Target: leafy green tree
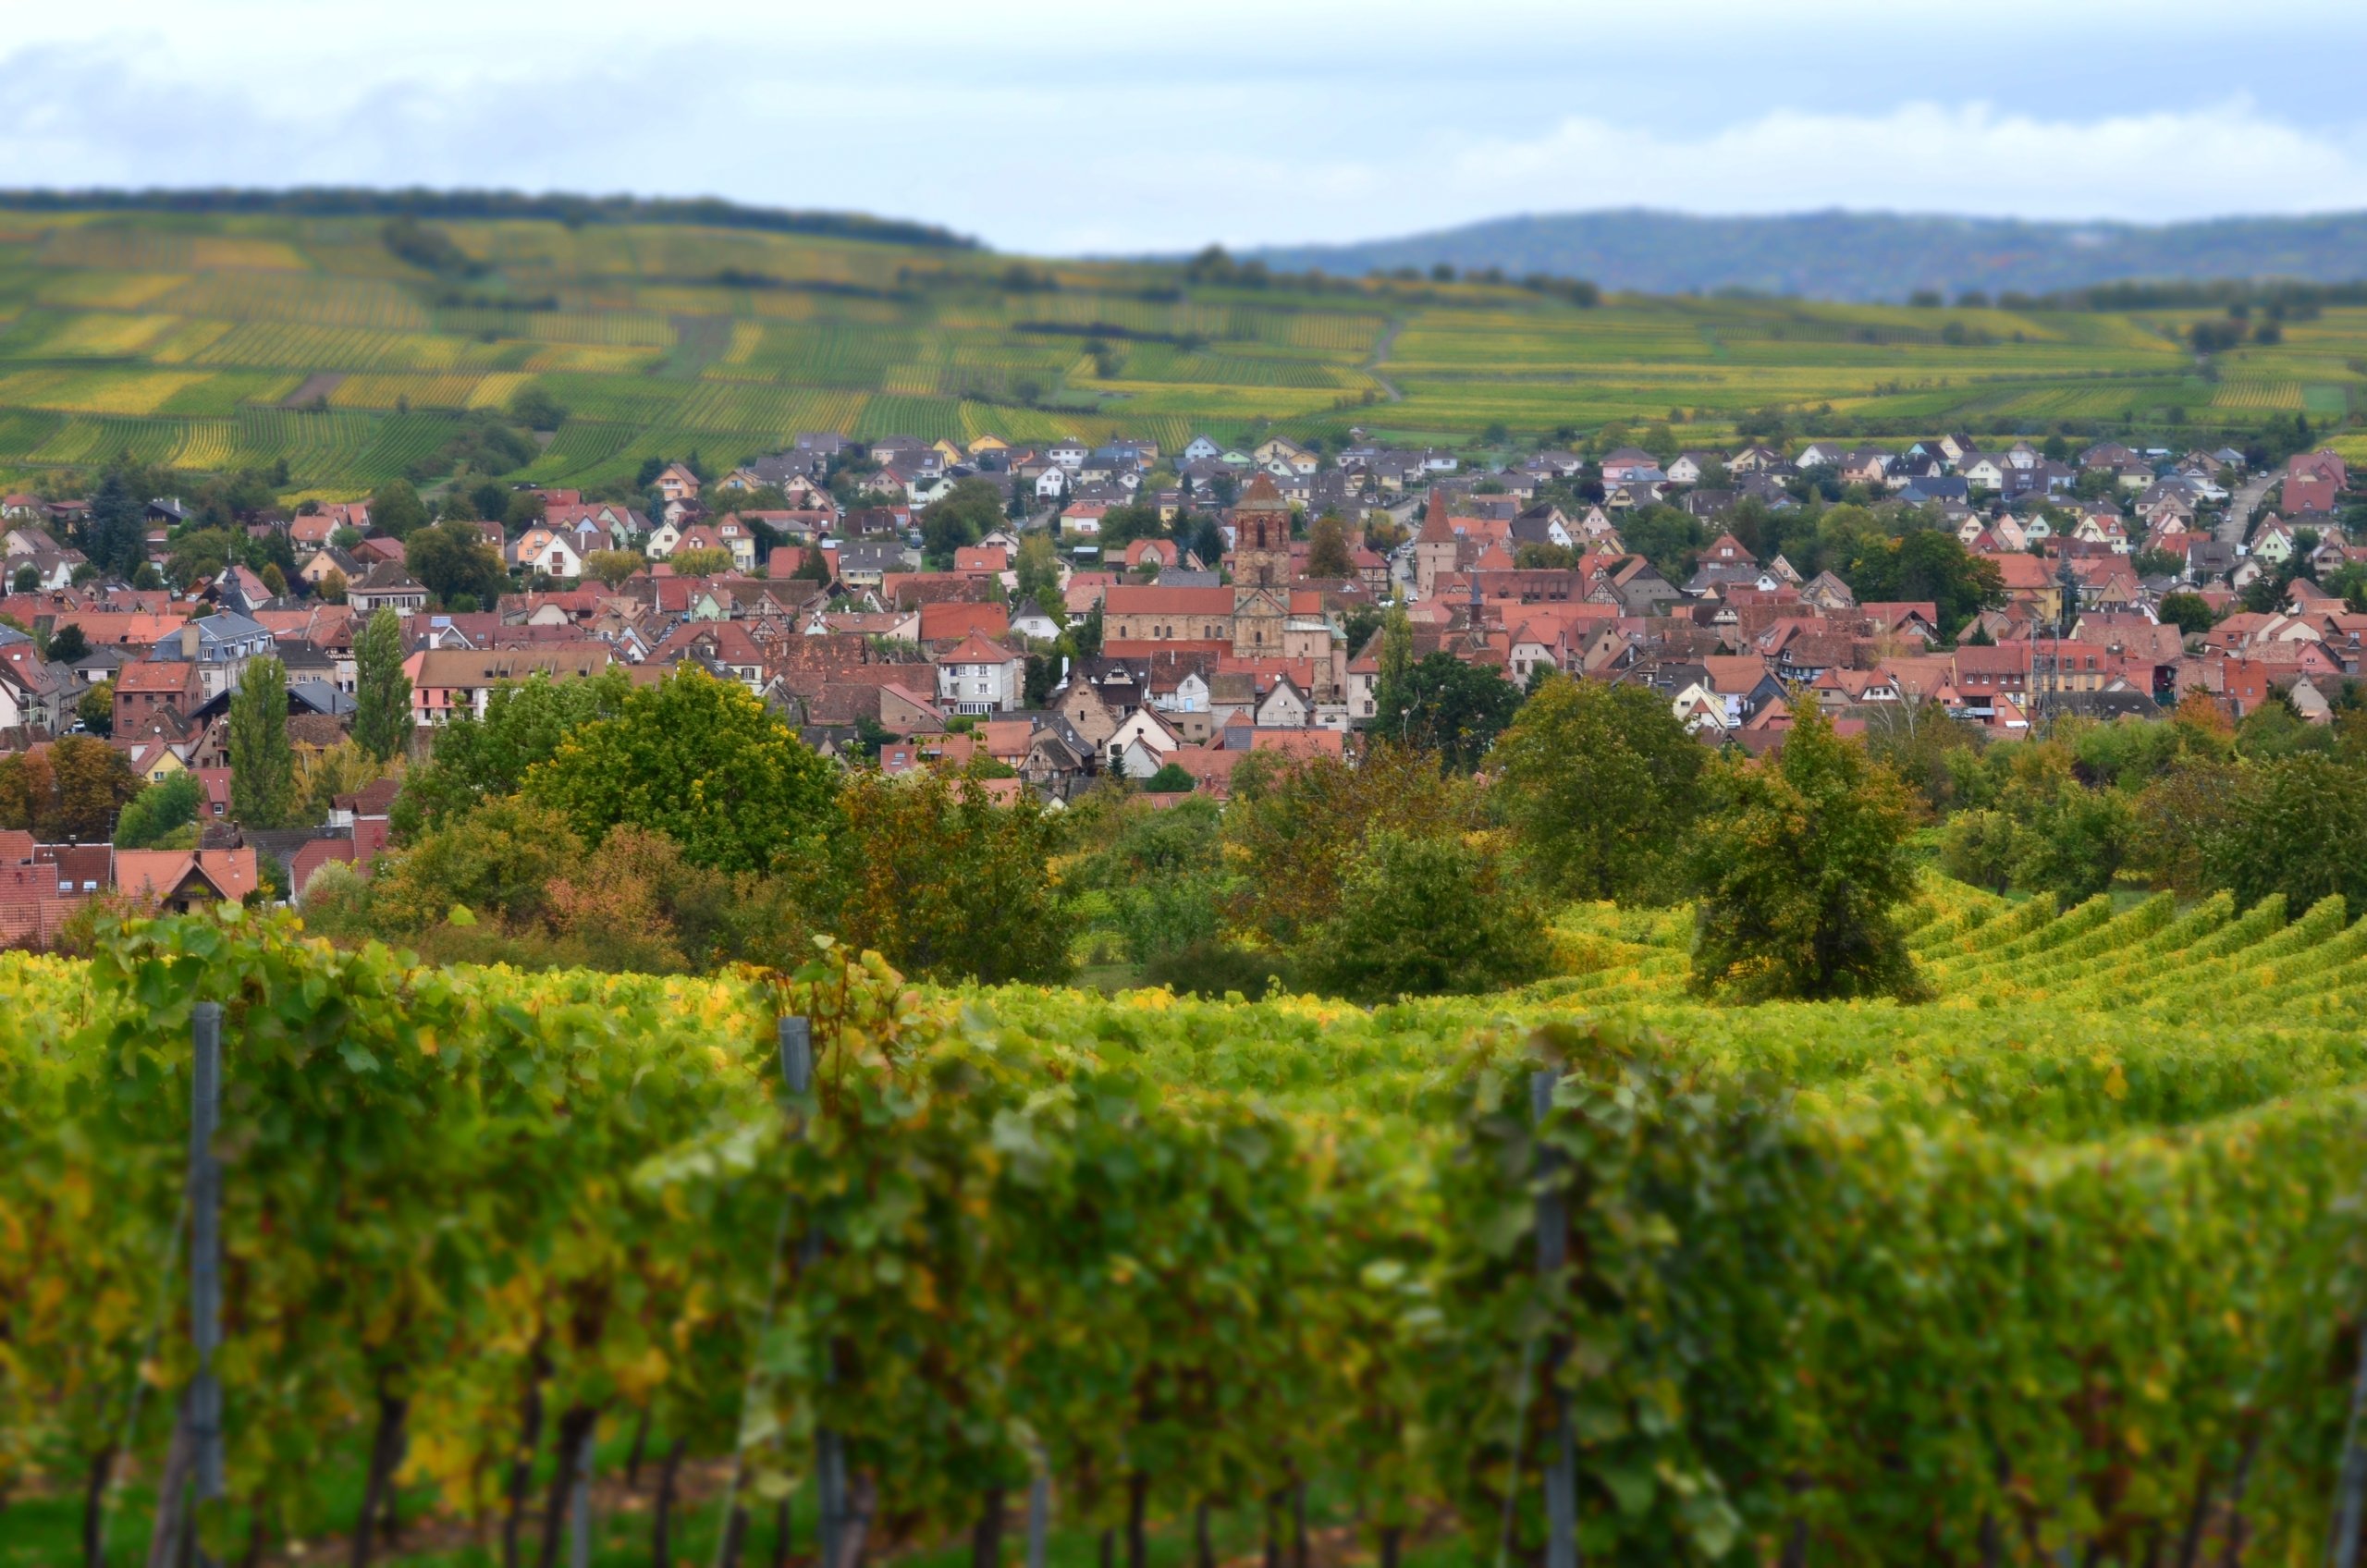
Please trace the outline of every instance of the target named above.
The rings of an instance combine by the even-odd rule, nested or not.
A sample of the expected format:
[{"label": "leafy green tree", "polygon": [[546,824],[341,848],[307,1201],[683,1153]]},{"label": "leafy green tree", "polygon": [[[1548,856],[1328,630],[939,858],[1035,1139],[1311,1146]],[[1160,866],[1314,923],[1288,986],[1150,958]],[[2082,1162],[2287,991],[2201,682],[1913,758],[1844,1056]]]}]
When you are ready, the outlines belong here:
[{"label": "leafy green tree", "polygon": [[285,668],[277,658],[267,656],[250,660],[243,668],[229,707],[228,729],[232,815],[241,825],[266,829],[288,826],[296,813],[295,758],[287,732],[288,699]]},{"label": "leafy green tree", "polygon": [[499,555],[472,528],[448,522],[414,532],[405,541],[405,559],[411,575],[448,605],[464,596],[481,604],[492,604],[509,585],[508,570]]},{"label": "leafy green tree", "polygon": [[444,922],[455,906],[464,907],[474,916],[515,925],[538,919],[547,904],[552,880],[582,866],[585,850],[560,812],[528,798],[510,796],[488,800],[423,836],[411,849],[394,860],[379,879],[373,903],[375,915],[391,933],[417,932]]},{"label": "leafy green tree", "polygon": [[1233,913],[1236,926],[1279,948],[1295,948],[1306,931],[1337,913],[1344,868],[1370,833],[1388,826],[1420,838],[1462,833],[1480,827],[1478,790],[1469,779],[1442,769],[1437,754],[1376,739],[1355,766],[1328,756],[1287,760],[1270,753],[1252,753],[1236,766],[1224,822],[1228,863],[1240,874]]},{"label": "leafy green tree", "polygon": [[2008,890],[2022,851],[2020,827],[2009,814],[1992,808],[1960,812],[1949,820],[1942,835],[1939,849],[1939,866],[1951,877],[2001,895]]},{"label": "leafy green tree", "polygon": [[1011,807],[994,803],[978,778],[933,768],[893,779],[866,768],[852,776],[840,799],[846,827],[828,863],[831,870],[815,900],[848,945],[877,950],[900,968],[942,981],[1054,982],[1066,977],[1077,916],[1046,872],[1057,841],[1057,826],[1024,794]]},{"label": "leafy green tree", "polygon": [[1400,737],[1407,743],[1436,752],[1452,766],[1467,771],[1476,767],[1520,707],[1521,693],[1497,668],[1468,663],[1440,650],[1414,663],[1402,683],[1392,692],[1395,705],[1380,715],[1397,714]]},{"label": "leafy green tree", "polygon": [[110,736],[112,732],[114,687],[112,681],[102,681],[84,693],[77,703],[76,715],[85,729],[92,734],[103,737]]},{"label": "leafy green tree", "polygon": [[82,525],[82,546],[85,556],[105,577],[128,579],[145,559],[145,500],[127,462],[120,461],[109,467],[90,498],[90,506]]},{"label": "leafy green tree", "polygon": [[412,484],[398,477],[382,485],[373,494],[370,503],[370,521],[374,532],[398,539],[404,539],[428,522],[427,510]]},{"label": "leafy green tree", "polygon": [[1400,996],[1483,992],[1522,983],[1545,972],[1548,951],[1544,925],[1537,908],[1505,883],[1491,857],[1468,837],[1452,833],[1417,836],[1385,827],[1369,836],[1343,878],[1337,912],[1312,930],[1300,951],[1301,972],[1321,989],[1356,1000],[1380,1003]]},{"label": "leafy green tree", "polygon": [[563,811],[583,841],[595,846],[612,827],[628,825],[661,832],[677,842],[689,863],[728,871],[770,871],[794,851],[810,851],[829,827],[834,791],[831,769],[780,718],[739,683],[720,680],[687,665],[663,683],[630,692],[613,717],[595,720],[566,736],[552,757],[528,769],[526,792]]},{"label": "leafy green tree", "polygon": [[1194,790],[1196,782],[1193,775],[1174,762],[1168,762],[1144,781],[1142,787],[1147,793],[1187,793]]},{"label": "leafy green tree", "polygon": [[390,760],[407,745],[414,731],[411,684],[403,668],[405,654],[399,616],[390,607],[382,607],[374,614],[355,641],[356,705],[352,734],[357,743],[380,764]]},{"label": "leafy green tree", "polygon": [[69,623],[54,631],[42,653],[48,661],[71,664],[83,659],[91,650],[80,625]]},{"label": "leafy green tree", "polygon": [[213,528],[190,531],[175,540],[166,564],[167,574],[175,584],[186,589],[202,579],[216,576],[230,563],[235,552],[236,538],[226,529]]},{"label": "leafy green tree", "polygon": [[28,562],[17,569],[10,581],[10,589],[13,594],[26,594],[37,592],[41,585],[41,571],[32,563]]},{"label": "leafy green tree", "polygon": [[967,477],[956,483],[947,493],[931,503],[920,516],[925,548],[931,557],[949,563],[955,548],[971,545],[1003,522],[1003,502],[1000,492],[987,481]]},{"label": "leafy green tree", "polygon": [[1700,807],[1700,777],[1709,754],[1674,719],[1666,702],[1645,687],[1577,680],[1553,672],[1539,685],[1496,743],[1490,764],[1499,778],[1490,795],[1512,829],[1522,866],[1538,888],[1560,899],[1660,901],[1677,893],[1680,857]]},{"label": "leafy green tree", "polygon": [[2218,619],[2207,602],[2198,594],[2188,592],[2173,592],[2164,595],[2159,606],[2159,619],[2164,623],[2177,626],[2183,633],[2191,635],[2209,631]]},{"label": "leafy green tree", "polygon": [[617,716],[632,688],[622,668],[612,668],[596,677],[559,681],[539,673],[521,682],[498,684],[489,694],[483,718],[464,710],[436,730],[430,760],[408,772],[389,824],[397,839],[404,841],[490,799],[517,792],[533,766],[553,757],[569,736],[583,727]]},{"label": "leafy green tree", "polygon": [[[1917,526],[1897,538],[1863,534],[1851,541],[1853,547],[1844,556],[1840,574],[1861,601],[1930,601],[1935,605],[1943,633],[1951,634],[1982,609],[2004,602],[2003,578],[1994,564],[1969,553],[1952,532]],[[1857,508],[1834,508],[1834,514]]]},{"label": "leafy green tree", "polygon": [[1073,842],[1090,846],[1062,860],[1062,887],[1091,924],[1120,937],[1134,962],[1147,964],[1185,949],[1219,942],[1231,879],[1224,864],[1223,811],[1204,795],[1188,798],[1167,809],[1154,809],[1137,796],[1114,788],[1088,791],[1061,818]]},{"label": "leafy green tree", "polygon": [[2290,912],[2297,913],[2326,896],[2340,894],[2353,912],[2367,908],[2367,769],[2312,753],[2295,753],[2243,768],[2235,775],[2234,801],[2201,845],[2201,866],[2209,885],[2228,888],[2245,907],[2274,894],[2284,895]]},{"label": "leafy green tree", "polygon": [[539,431],[556,431],[570,411],[558,402],[548,390],[539,384],[530,384],[518,391],[509,401],[509,411],[513,421],[525,427]]},{"label": "leafy green tree", "polygon": [[117,825],[114,840],[118,849],[142,849],[159,846],[168,836],[195,826],[203,793],[195,774],[181,770],[141,790],[124,806]]},{"label": "leafy green tree", "polygon": [[1710,772],[1716,810],[1696,833],[1690,868],[1698,902],[1692,984],[1703,994],[1736,1000],[1922,995],[1923,989],[1894,912],[1914,893],[1915,872],[1906,846],[1913,810],[1905,786],[1860,746],[1839,737],[1817,704],[1803,697],[1778,758],[1765,763],[1722,758]]}]

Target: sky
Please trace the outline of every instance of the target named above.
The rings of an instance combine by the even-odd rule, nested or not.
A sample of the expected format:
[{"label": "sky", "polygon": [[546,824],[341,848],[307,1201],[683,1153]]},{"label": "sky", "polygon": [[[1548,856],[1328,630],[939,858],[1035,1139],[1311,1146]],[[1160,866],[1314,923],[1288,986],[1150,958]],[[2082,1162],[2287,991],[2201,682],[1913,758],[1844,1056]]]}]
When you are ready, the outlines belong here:
[{"label": "sky", "polygon": [[0,187],[398,184],[727,197],[758,204],[865,211],[940,223],[1014,252],[1101,254],[1382,238],[1512,214],[1637,205],[1712,214],[1854,209],[2145,221],[2367,208],[2367,106],[2352,79],[2367,50],[2367,5],[2287,0],[2272,16],[2196,0],[1993,0],[1972,10],[1834,0],[1668,5],[1415,0],[1006,0],[991,6],[930,0],[567,1],[87,0],[71,6],[15,0],[0,41]]}]

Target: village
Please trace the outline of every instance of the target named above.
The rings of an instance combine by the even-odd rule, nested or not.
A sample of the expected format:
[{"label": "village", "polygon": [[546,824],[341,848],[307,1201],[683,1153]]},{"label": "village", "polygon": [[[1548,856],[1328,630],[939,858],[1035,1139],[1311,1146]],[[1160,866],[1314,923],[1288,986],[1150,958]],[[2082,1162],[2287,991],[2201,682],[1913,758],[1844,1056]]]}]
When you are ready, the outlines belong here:
[{"label": "village", "polygon": [[[2201,692],[2237,719],[2272,701],[2323,723],[2360,664],[2367,618],[2353,607],[2367,553],[2346,534],[2347,465],[2324,448],[2257,464],[2237,448],[2186,452],[1949,436],[1896,450],[1821,441],[1719,451],[1545,448],[1500,462],[1349,441],[1326,454],[1276,435],[1239,447],[1200,436],[1171,455],[1147,442],[850,441],[827,432],[707,478],[684,460],[653,464],[640,491],[603,500],[561,487],[515,490],[502,522],[453,515],[432,531],[464,534],[504,584],[490,605],[433,593],[412,570],[421,531],[379,527],[371,498],[318,502],[241,524],[297,570],[239,565],[160,587],[191,523],[175,496],[148,501],[141,585],[103,578],[80,551],[88,499],[7,496],[0,632],[0,729],[9,753],[35,756],[69,735],[102,735],[145,784],[189,773],[201,784],[197,844],[176,851],[0,835],[0,939],[41,946],[91,897],[108,893],[177,908],[304,884],[332,861],[365,874],[387,847],[394,778],[340,797],[317,825],[260,829],[235,820],[227,713],[249,661],[270,655],[285,669],[292,745],[318,755],[352,729],[360,630],[382,608],[399,618],[417,752],[505,682],[623,670],[647,683],[688,664],[746,686],[825,756],[893,775],[934,766],[983,773],[997,797],[1057,806],[1108,777],[1166,799],[1195,791],[1221,802],[1245,755],[1355,757],[1358,735],[1404,721],[1379,709],[1384,619],[1396,615],[1415,657],[1443,654],[1525,690],[1546,671],[1651,689],[1702,743],[1773,752],[1806,699],[1849,734],[1908,713],[2018,739],[2064,716],[2147,717]],[[1898,534],[1944,534],[1979,602],[1953,615],[1939,597],[1875,599],[1747,542],[1789,512],[1859,506]],[[1701,541],[1658,563],[1626,535],[1675,523]]]}]

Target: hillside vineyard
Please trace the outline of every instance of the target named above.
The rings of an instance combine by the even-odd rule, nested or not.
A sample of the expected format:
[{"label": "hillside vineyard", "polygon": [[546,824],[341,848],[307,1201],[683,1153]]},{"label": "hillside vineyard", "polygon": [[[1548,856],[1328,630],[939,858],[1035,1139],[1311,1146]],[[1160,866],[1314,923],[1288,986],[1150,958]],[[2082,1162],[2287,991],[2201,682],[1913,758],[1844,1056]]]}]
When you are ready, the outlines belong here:
[{"label": "hillside vineyard", "polygon": [[1149,438],[1172,452],[1206,427],[1242,437],[1269,424],[1333,443],[1353,426],[1397,445],[1461,444],[1498,427],[1525,439],[1619,421],[1672,423],[1686,446],[1727,442],[1760,410],[1887,434],[2073,428],[2238,433],[2300,413],[2321,427],[2347,420],[2367,360],[2367,309],[2335,305],[2197,358],[2194,330],[2225,318],[2216,308],[2106,311],[1821,305],[1793,300],[1615,295],[1586,309],[1556,284],[1282,277],[1236,266],[1019,262],[967,249],[665,224],[456,219],[401,229],[383,218],[0,211],[0,468],[22,473],[133,458],[195,472],[286,465],[290,495],[342,499],[401,476],[423,480],[472,411],[501,411],[534,391],[566,414],[507,479],[586,488],[632,478],[645,459],[699,452],[721,466],[784,447],[802,431],[953,441]]},{"label": "hillside vineyard", "polygon": [[[1563,976],[1502,996],[1360,1009],[1292,997],[1252,1005],[1024,988],[928,990],[827,946],[797,977],[651,978],[402,967],[381,948],[338,952],[276,917],[134,926],[88,963],[8,954],[0,975],[0,1486],[21,1486],[35,1454],[112,1455],[137,1369],[178,1388],[190,1359],[168,1246],[181,1199],[192,1002],[224,1000],[227,1496],[204,1528],[234,1542],[259,1508],[299,1538],[337,1531],[321,1452],[397,1427],[404,1476],[493,1537],[515,1502],[507,1460],[531,1411],[566,1443],[633,1432],[737,1469],[764,1496],[811,1475],[818,1430],[844,1452],[851,1512],[877,1549],[969,1531],[1044,1475],[1066,1525],[1122,1532],[1209,1507],[1257,1511],[1306,1482],[1349,1491],[1357,1541],[1392,1560],[1406,1543],[1461,1537],[1478,1559],[1542,1540],[1541,1472],[1568,1423],[1584,1550],[1609,1561],[2150,1562],[2175,1541],[2283,1562],[2323,1550],[2360,1335],[2356,1201],[2367,1171],[2367,931],[2339,907],[2086,903],[2058,916],[1935,882],[1912,915],[1932,1002],[1710,1009],[1683,1000],[1681,917],[1582,906],[1556,929]],[[783,1015],[810,1021],[814,1086],[789,1094],[776,1051]],[[1564,1264],[1539,1269],[1539,1193],[1561,1196]],[[129,1440],[140,1464],[160,1459],[169,1402],[151,1401]]]}]

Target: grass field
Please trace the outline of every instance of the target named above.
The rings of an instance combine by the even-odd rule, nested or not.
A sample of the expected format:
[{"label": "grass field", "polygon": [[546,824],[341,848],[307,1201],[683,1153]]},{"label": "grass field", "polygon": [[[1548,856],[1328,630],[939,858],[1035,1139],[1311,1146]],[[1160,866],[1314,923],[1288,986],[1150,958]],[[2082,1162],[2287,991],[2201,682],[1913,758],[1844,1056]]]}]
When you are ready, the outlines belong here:
[{"label": "grass field", "polygon": [[[2367,309],[2336,309],[2201,366],[2183,337],[2201,312],[2171,310],[2114,313],[1833,305],[1768,299],[1614,297],[1586,310],[1510,286],[1369,280],[1312,288],[1200,284],[1154,264],[1061,263],[1014,276],[1006,256],[736,230],[497,221],[439,224],[472,267],[439,276],[393,253],[372,219],[16,213],[0,221],[0,475],[101,461],[119,449],[190,466],[287,458],[296,489],[365,488],[434,448],[452,418],[539,385],[570,412],[566,426],[528,472],[538,481],[602,483],[661,451],[733,461],[809,429],[952,437],[1147,435],[1170,442],[1202,427],[1229,441],[1268,427],[1330,436],[1359,424],[1386,440],[1466,444],[1497,425],[1527,439],[1609,422],[1669,422],[1684,444],[1731,441],[1738,420],[1772,407],[1798,427],[1923,434],[1950,429],[2234,435],[2290,414],[2347,426],[2367,372]],[[339,374],[325,424],[279,419],[282,402],[315,373]]]}]

